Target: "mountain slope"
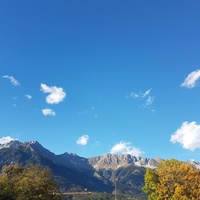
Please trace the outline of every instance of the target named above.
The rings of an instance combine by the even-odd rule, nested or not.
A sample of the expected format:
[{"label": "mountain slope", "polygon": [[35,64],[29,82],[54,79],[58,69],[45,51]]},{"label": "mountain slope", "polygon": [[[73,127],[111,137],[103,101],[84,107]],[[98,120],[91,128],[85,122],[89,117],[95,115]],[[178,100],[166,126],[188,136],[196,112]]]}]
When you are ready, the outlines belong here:
[{"label": "mountain slope", "polygon": [[[82,191],[86,188],[90,191],[104,192],[113,193],[116,185],[117,193],[144,196],[142,189],[144,182],[144,176],[147,167],[152,168],[156,168],[163,159],[159,158],[146,158],[136,157],[128,154],[124,155],[110,154],[89,158],[84,158],[74,154],[65,153],[60,155],[56,155],[44,147],[37,141],[25,142],[20,142],[16,140],[14,141],[10,141],[0,146],[0,170],[5,165],[7,165],[19,163],[23,165],[36,164],[49,167],[52,171],[56,180],[57,180],[62,191]],[[193,161],[186,161],[190,164],[200,169],[200,163]]]},{"label": "mountain slope", "polygon": [[[112,192],[114,186],[110,185],[107,185],[102,181],[93,176],[93,171],[91,171],[89,175],[88,171],[84,172],[83,170],[78,170],[77,167],[72,168],[72,165],[67,166],[66,164],[62,165],[60,160],[57,156],[41,146],[38,142],[26,142],[21,144],[15,148],[6,148],[0,149],[0,169],[5,165],[15,164],[19,163],[23,165],[36,164],[49,167],[52,171],[56,179],[59,183],[62,190],[71,190],[80,191],[86,188],[91,191]],[[90,167],[92,170],[91,166]]]}]

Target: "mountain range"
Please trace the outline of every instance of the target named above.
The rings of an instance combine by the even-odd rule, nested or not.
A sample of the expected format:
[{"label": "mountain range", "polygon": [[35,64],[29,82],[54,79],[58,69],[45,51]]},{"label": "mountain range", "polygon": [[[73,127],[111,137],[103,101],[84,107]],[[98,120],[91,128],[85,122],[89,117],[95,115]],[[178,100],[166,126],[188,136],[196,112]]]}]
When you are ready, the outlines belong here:
[{"label": "mountain range", "polygon": [[[20,142],[17,140],[12,140],[0,145],[0,170],[5,165],[14,164],[18,163],[23,165],[36,164],[49,167],[52,171],[56,181],[58,182],[61,190],[64,191],[82,191],[86,188],[90,191],[112,193],[115,189],[115,181],[117,181],[117,193],[125,194],[145,196],[142,190],[144,183],[144,175],[147,168],[155,168],[165,159],[159,158],[147,158],[137,157],[127,154],[117,155],[119,154],[107,154],[90,158],[84,158],[72,153],[65,153],[60,155],[56,155],[52,152],[45,148],[37,141],[25,142]],[[190,161],[186,161],[196,167],[200,169],[200,162]]]}]

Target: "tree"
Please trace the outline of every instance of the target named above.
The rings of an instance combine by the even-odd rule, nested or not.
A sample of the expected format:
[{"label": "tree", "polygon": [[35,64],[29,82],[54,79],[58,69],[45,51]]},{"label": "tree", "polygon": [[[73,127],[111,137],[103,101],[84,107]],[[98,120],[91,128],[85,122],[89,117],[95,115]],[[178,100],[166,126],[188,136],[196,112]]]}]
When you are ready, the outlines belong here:
[{"label": "tree", "polygon": [[47,168],[41,168],[40,166],[36,165],[31,165],[27,167],[23,167],[20,165],[16,164],[16,165],[5,166],[2,171],[2,173],[0,176],[0,199],[7,200],[47,200],[51,199],[52,200],[58,200],[62,197],[58,195],[59,191],[56,183],[53,179],[53,177],[49,169]]},{"label": "tree", "polygon": [[157,195],[157,185],[159,182],[158,176],[154,170],[148,168],[146,171],[144,178],[145,182],[145,187],[144,185],[143,190],[148,196],[148,200],[156,200],[157,198],[156,199]]},{"label": "tree", "polygon": [[147,170],[145,176],[145,184],[143,188],[143,190],[148,196],[148,200],[166,200],[170,199],[175,200],[195,200],[200,199],[200,171],[192,166],[186,163],[181,162],[174,159],[170,159],[162,162],[159,164],[156,170],[148,169]]},{"label": "tree", "polygon": [[7,200],[12,200],[16,199],[16,192],[15,185],[18,181],[22,172],[23,168],[19,165],[16,164],[16,165],[5,166],[2,171],[2,174],[0,176],[0,199]]}]

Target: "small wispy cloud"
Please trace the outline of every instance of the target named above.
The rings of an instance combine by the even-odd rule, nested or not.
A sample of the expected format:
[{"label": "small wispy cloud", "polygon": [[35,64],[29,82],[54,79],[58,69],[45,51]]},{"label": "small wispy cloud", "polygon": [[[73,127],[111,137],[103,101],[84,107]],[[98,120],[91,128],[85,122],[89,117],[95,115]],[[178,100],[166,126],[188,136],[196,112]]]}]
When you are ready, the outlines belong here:
[{"label": "small wispy cloud", "polygon": [[122,142],[117,143],[111,148],[110,153],[113,154],[128,154],[138,157],[142,155],[143,153],[144,155],[144,152],[140,150],[140,149],[133,146],[132,146],[130,142],[126,142],[120,141]]},{"label": "small wispy cloud", "polygon": [[51,116],[55,116],[56,114],[52,109],[46,108],[47,109],[42,109],[42,111],[43,115],[48,116],[48,115]]},{"label": "small wispy cloud", "polygon": [[77,141],[75,142],[79,145],[82,145],[83,146],[87,145],[89,138],[89,136],[87,135],[82,135],[84,136],[79,137]]},{"label": "small wispy cloud", "polygon": [[192,88],[196,86],[197,84],[197,82],[200,78],[200,69],[196,69],[198,70],[194,71],[189,74],[188,75],[185,79],[183,83],[182,82],[181,87]]},{"label": "small wispy cloud", "polygon": [[92,106],[89,108],[79,112],[80,115],[83,115],[88,114],[93,115],[96,119],[98,116],[97,111],[95,107],[93,106]]},{"label": "small wispy cloud", "polygon": [[25,97],[30,100],[31,98],[32,100],[32,96],[28,94],[26,94]]},{"label": "small wispy cloud", "polygon": [[1,77],[4,78],[9,79],[11,83],[15,86],[19,86],[21,84],[12,76],[5,75]]},{"label": "small wispy cloud", "polygon": [[46,102],[49,104],[57,104],[63,101],[66,96],[66,94],[64,90],[62,89],[64,88],[53,86],[48,86],[45,84],[41,84],[41,91],[45,93],[50,93],[46,98]]},{"label": "small wispy cloud", "polygon": [[151,91],[151,88],[149,89],[142,94],[143,96],[144,97],[149,96]]},{"label": "small wispy cloud", "polygon": [[127,94],[126,98],[136,98],[134,99],[139,98],[146,98],[144,97],[149,96],[152,89],[151,88],[147,90],[144,92],[140,92],[142,91],[135,93],[137,92],[131,92],[128,96]]},{"label": "small wispy cloud", "polygon": [[186,121],[187,122],[183,122],[181,127],[177,129],[177,130],[171,137],[170,141],[173,143],[180,143],[184,149],[193,150],[200,148],[200,125],[195,122],[196,121],[190,122],[190,123]]},{"label": "small wispy cloud", "polygon": [[146,102],[142,105],[145,107],[147,107],[151,105],[154,101],[155,97],[153,96],[151,96],[151,91],[152,89],[151,88],[145,91],[146,92],[141,92],[141,91],[137,93],[136,92],[132,92],[124,98],[131,98],[138,99],[138,98],[146,100],[144,101]]},{"label": "small wispy cloud", "polygon": [[149,96],[146,101],[145,104],[145,106],[148,106],[152,104],[154,100],[154,97],[150,96]]}]

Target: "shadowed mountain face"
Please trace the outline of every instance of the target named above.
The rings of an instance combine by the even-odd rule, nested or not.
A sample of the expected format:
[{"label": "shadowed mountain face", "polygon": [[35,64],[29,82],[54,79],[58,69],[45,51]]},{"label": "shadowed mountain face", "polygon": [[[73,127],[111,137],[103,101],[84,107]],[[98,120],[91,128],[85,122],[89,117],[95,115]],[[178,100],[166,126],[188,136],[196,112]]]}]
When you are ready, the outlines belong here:
[{"label": "shadowed mountain face", "polygon": [[[112,192],[114,186],[104,184],[104,182],[93,176],[93,169],[90,165],[86,169],[87,164],[80,157],[72,155],[68,154],[69,155],[65,154],[61,156],[57,156],[53,153],[46,149],[41,145],[37,142],[26,142],[21,144],[14,148],[10,147],[11,148],[7,147],[0,150],[0,169],[5,165],[15,164],[19,163],[23,165],[38,164],[45,167],[49,167],[52,171],[62,190],[72,190],[79,191],[83,190],[87,188],[92,191],[108,192]],[[79,168],[78,163],[83,162],[83,167]],[[77,160],[75,165],[73,159]],[[65,158],[68,156],[68,159]]]},{"label": "shadowed mountain face", "polygon": [[[17,139],[6,144],[0,145],[0,170],[5,165],[20,163],[21,165],[36,164],[49,167],[52,171],[56,180],[57,180],[62,191],[82,191],[86,188],[91,191],[106,192],[110,193],[114,191],[115,180],[117,185],[117,190],[119,193],[126,194],[144,195],[141,188],[144,184],[144,175],[147,167],[152,168],[156,168],[157,166],[163,159],[157,158],[147,158],[135,157],[131,155],[122,155],[108,154],[91,158],[87,158],[79,157],[78,155],[65,153],[60,155],[56,155],[43,147],[39,142],[36,141],[20,143]],[[190,161],[191,164],[200,169],[200,162]]]}]

